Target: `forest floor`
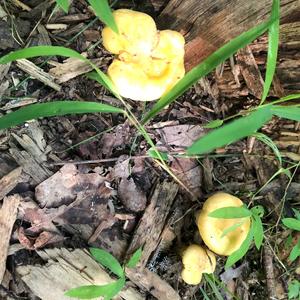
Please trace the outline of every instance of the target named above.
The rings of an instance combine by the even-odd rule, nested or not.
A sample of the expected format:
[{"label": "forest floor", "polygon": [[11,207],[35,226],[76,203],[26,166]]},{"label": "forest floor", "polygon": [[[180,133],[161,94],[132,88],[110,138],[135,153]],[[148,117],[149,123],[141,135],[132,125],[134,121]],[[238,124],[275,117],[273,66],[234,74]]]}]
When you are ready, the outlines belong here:
[{"label": "forest floor", "polygon": [[[70,299],[62,295],[69,288],[91,282],[106,283],[111,280],[106,271],[93,262],[85,250],[92,246],[108,250],[122,263],[139,247],[143,246],[143,253],[138,268],[126,271],[128,282],[119,299],[273,299],[288,299],[288,286],[300,278],[299,258],[292,264],[287,257],[300,236],[285,228],[279,220],[284,216],[293,216],[292,208],[300,209],[300,123],[273,118],[261,131],[270,137],[278,148],[283,159],[282,168],[290,168],[291,173],[283,172],[269,181],[280,167],[272,149],[254,137],[247,138],[199,158],[179,158],[171,153],[179,153],[208,131],[202,126],[213,120],[226,118],[259,103],[266,61],[267,37],[264,35],[218,67],[213,73],[202,79],[145,127],[158,149],[170,153],[168,162],[170,169],[184,184],[184,189],[153,159],[146,154],[150,147],[139,133],[122,115],[99,114],[72,115],[34,120],[8,130],[0,131],[0,186],[2,247],[8,246],[8,253],[0,249],[0,268],[4,273],[0,287],[0,299]],[[238,196],[247,204],[251,201],[263,206],[267,210],[263,219],[265,239],[260,251],[252,247],[245,257],[228,270],[224,269],[226,258],[217,257],[216,281],[203,280],[199,286],[189,286],[181,280],[181,251],[190,243],[202,243],[195,222],[195,216],[207,198],[218,190]],[[0,3],[0,56],[12,50],[35,45],[59,45],[71,48],[85,55],[105,72],[113,57],[102,47],[101,38],[102,24],[87,7],[85,1],[75,0],[68,15],[54,9],[53,1],[28,1],[28,6],[17,7],[18,1]],[[121,103],[99,85],[84,75],[92,69],[77,60],[51,57],[33,59],[31,64],[26,60],[0,66],[0,116],[28,104],[65,100],[96,101],[122,107]],[[281,25],[281,39],[278,64],[271,95],[272,100],[300,91],[300,22]],[[133,112],[139,119],[153,104],[127,100]],[[136,9],[130,1],[124,1],[123,7]]]}]

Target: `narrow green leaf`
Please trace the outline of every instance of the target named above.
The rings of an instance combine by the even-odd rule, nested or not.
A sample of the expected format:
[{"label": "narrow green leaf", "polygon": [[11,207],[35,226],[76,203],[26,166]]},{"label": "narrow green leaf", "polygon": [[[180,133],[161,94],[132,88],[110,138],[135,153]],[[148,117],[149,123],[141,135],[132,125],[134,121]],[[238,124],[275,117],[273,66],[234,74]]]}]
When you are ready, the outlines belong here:
[{"label": "narrow green leaf", "polygon": [[195,142],[187,149],[187,153],[190,155],[202,154],[207,153],[215,149],[226,145],[248,136],[252,134],[257,130],[264,124],[272,118],[272,115],[269,106],[265,106],[249,114],[248,116],[242,117],[221,127],[210,132]]},{"label": "narrow green leaf", "polygon": [[266,31],[275,20],[270,19],[270,20],[257,26],[252,28],[233,39],[217,50],[207,58],[201,63],[195,67],[184,76],[172,89],[161,98],[145,116],[142,121],[143,125],[147,122],[161,111],[165,107],[176,100],[180,96],[189,88],[194,84],[201,78],[209,73],[214,69],[220,64],[240,49],[244,47]]},{"label": "narrow green leaf", "polygon": [[264,236],[263,226],[262,223],[261,218],[254,214],[253,214],[252,218],[253,228],[253,232],[255,245],[258,250],[259,250],[262,244]]},{"label": "narrow green leaf", "polygon": [[57,5],[61,8],[62,8],[65,13],[68,13],[69,7],[69,0],[56,0]]},{"label": "narrow green leaf", "polygon": [[264,82],[262,99],[261,102],[262,103],[264,102],[269,92],[270,87],[275,73],[279,41],[279,25],[280,19],[279,21],[280,9],[280,0],[273,0],[272,8],[271,17],[274,21],[270,26],[269,28],[268,41],[268,51],[266,69],[265,82]]},{"label": "narrow green leaf", "polygon": [[211,129],[219,127],[222,125],[223,125],[224,121],[220,119],[215,119],[217,120],[214,120],[210,122],[203,126],[203,128],[207,128]]},{"label": "narrow green leaf", "polygon": [[3,129],[18,125],[26,121],[42,117],[46,117],[59,116],[69,114],[96,113],[124,113],[123,109],[116,108],[110,105],[93,102],[69,101],[58,101],[46,103],[29,105],[16,111],[0,117],[0,129]]},{"label": "narrow green leaf", "polygon": [[259,205],[258,205],[256,206],[255,206],[252,208],[251,209],[252,214],[258,216],[260,218],[262,218],[264,214],[265,211],[264,210],[263,206]]},{"label": "narrow green leaf", "polygon": [[287,227],[294,230],[299,231],[300,231],[300,220],[299,220],[292,218],[284,218],[283,220],[282,218],[282,223]]},{"label": "narrow green leaf", "polygon": [[275,115],[279,117],[288,119],[296,121],[300,121],[300,107],[286,106],[273,106],[271,109],[272,113]]},{"label": "narrow green leaf", "polygon": [[[158,157],[156,150],[155,152],[155,149],[151,148],[147,151],[147,153],[149,156],[150,157],[156,159],[160,159],[159,155]],[[164,152],[159,152],[161,157],[162,157],[164,161],[168,161],[169,157],[168,159],[168,154]]]},{"label": "narrow green leaf", "polygon": [[112,12],[108,3],[107,0],[88,0],[89,3],[93,9],[95,13],[98,18],[115,32],[118,33],[118,28],[115,22]]},{"label": "narrow green leaf", "polygon": [[294,299],[299,296],[300,290],[300,282],[298,280],[294,280],[290,282],[288,286],[288,299]]},{"label": "narrow green leaf", "polygon": [[109,299],[113,298],[116,294],[118,294],[125,284],[125,278],[123,275],[123,277],[116,281],[112,283],[105,285],[100,286],[98,285],[89,285],[71,289],[66,292],[65,295],[71,297],[73,297],[81,299],[91,299],[103,296],[106,298],[104,299]]},{"label": "narrow green leaf", "polygon": [[130,258],[126,265],[128,268],[132,268],[136,267],[136,266],[140,259],[142,255],[142,248],[138,248]]},{"label": "narrow green leaf", "polygon": [[115,282],[114,281],[114,285],[109,290],[104,297],[104,300],[109,300],[113,298],[122,290],[125,285],[126,281],[125,275],[122,276],[122,277]]},{"label": "narrow green leaf", "polygon": [[104,250],[96,248],[90,248],[91,255],[95,258],[95,260],[105,267],[107,268],[116,275],[120,277],[124,277],[124,273],[123,269],[117,259],[112,255],[108,252]]},{"label": "narrow green leaf", "polygon": [[278,148],[271,138],[264,134],[259,132],[255,133],[251,135],[253,136],[257,139],[264,143],[271,148],[279,162],[280,166],[282,165],[282,159],[281,154]]},{"label": "narrow green leaf", "polygon": [[219,290],[216,284],[215,283],[213,275],[209,274],[204,274],[204,277],[205,279],[209,284],[217,300],[224,300],[224,299]]},{"label": "narrow green leaf", "polygon": [[221,237],[222,238],[228,234],[229,233],[235,230],[239,227],[245,222],[243,221],[244,222],[239,222],[232,225],[225,229],[222,234]]},{"label": "narrow green leaf", "polygon": [[289,260],[292,262],[296,260],[300,255],[300,240],[298,240],[297,244],[294,246],[289,256]]},{"label": "narrow green leaf", "polygon": [[209,217],[227,219],[232,219],[250,217],[252,212],[243,206],[240,207],[225,207],[217,209],[212,212],[208,214]]},{"label": "narrow green leaf", "polygon": [[227,269],[230,267],[244,256],[247,252],[251,245],[251,243],[253,239],[253,226],[251,223],[251,227],[248,234],[246,238],[242,244],[240,248],[230,255],[227,260],[225,265],[225,269]]},{"label": "narrow green leaf", "polygon": [[276,103],[281,102],[285,102],[291,100],[300,99],[300,94],[292,94],[288,95],[277,100],[276,99]]},{"label": "narrow green leaf", "polygon": [[88,59],[83,56],[77,52],[71,49],[59,46],[35,46],[33,47],[27,48],[11,52],[4,56],[0,58],[0,64],[4,64],[20,59],[26,58],[30,58],[44,56],[53,56],[57,55],[59,56],[76,58],[81,60],[92,66],[95,71],[97,72],[99,81],[102,85],[112,92],[117,98],[121,98],[115,87],[107,75],[106,75],[94,64]]}]

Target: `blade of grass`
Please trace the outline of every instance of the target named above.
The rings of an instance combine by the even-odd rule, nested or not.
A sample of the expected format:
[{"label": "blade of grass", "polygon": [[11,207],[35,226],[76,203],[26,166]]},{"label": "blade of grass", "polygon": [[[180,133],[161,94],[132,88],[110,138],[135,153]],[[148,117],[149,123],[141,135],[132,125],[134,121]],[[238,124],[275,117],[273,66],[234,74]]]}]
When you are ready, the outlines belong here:
[{"label": "blade of grass", "polygon": [[279,117],[288,119],[296,121],[300,121],[300,107],[288,106],[273,106],[271,109],[272,113],[277,116]]},{"label": "blade of grass", "polygon": [[0,118],[0,129],[4,129],[10,127],[18,125],[26,121],[43,117],[47,117],[63,115],[70,114],[95,113],[124,113],[123,109],[116,108],[110,105],[93,102],[67,101],[57,101],[48,103],[36,104],[30,105],[8,114]]},{"label": "blade of grass", "polygon": [[253,136],[257,139],[264,143],[271,148],[274,153],[274,154],[278,160],[281,168],[282,164],[282,159],[281,154],[278,148],[271,138],[264,134],[259,132],[256,133],[252,134],[252,136]]},{"label": "blade of grass", "polygon": [[61,8],[62,8],[65,13],[68,13],[69,7],[69,0],[56,0],[57,5]]},{"label": "blade of grass", "polygon": [[88,59],[83,56],[79,53],[71,49],[59,46],[35,46],[33,47],[27,48],[8,53],[8,54],[0,58],[0,64],[5,64],[19,59],[26,58],[30,58],[44,56],[53,56],[57,55],[59,56],[76,58],[81,60],[93,67],[97,74],[100,83],[114,94],[117,98],[121,98],[115,87],[107,75],[106,75],[94,64]]},{"label": "blade of grass", "polygon": [[170,91],[161,98],[145,116],[142,121],[143,125],[156,115],[165,107],[176,100],[180,96],[189,88],[194,84],[201,78],[206,75],[210,72],[220,64],[236,52],[251,42],[266,31],[275,20],[271,19],[266,22],[254,27],[235,38],[220,48],[212,54],[201,63],[195,67],[184,76]]},{"label": "blade of grass", "polygon": [[115,32],[118,33],[118,28],[115,22],[115,20],[112,13],[109,5],[107,1],[108,0],[88,0],[89,3],[92,7],[95,13],[98,18]]},{"label": "blade of grass", "polygon": [[279,26],[280,18],[279,20],[280,10],[280,0],[273,0],[271,15],[271,19],[275,21],[270,25],[269,29],[268,40],[268,51],[266,68],[265,83],[264,81],[263,92],[261,102],[261,104],[263,104],[267,97],[275,72],[277,59],[279,40]]},{"label": "blade of grass", "polygon": [[268,105],[249,114],[248,116],[242,117],[210,132],[192,144],[187,150],[187,154],[192,155],[199,154],[203,154],[236,141],[240,139],[250,135],[257,130],[264,124],[272,118],[271,108]]}]

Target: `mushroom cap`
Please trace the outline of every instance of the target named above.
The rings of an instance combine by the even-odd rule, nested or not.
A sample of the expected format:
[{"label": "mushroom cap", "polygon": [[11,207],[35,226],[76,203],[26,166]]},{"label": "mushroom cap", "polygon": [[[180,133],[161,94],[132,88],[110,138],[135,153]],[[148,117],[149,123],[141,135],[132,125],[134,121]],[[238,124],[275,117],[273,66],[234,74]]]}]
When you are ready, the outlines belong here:
[{"label": "mushroom cap", "polygon": [[215,269],[216,265],[216,259],[214,254],[210,251],[198,245],[193,244],[186,248],[183,253],[182,257],[183,269],[181,274],[183,280],[187,283],[192,285],[196,285],[200,283],[202,278],[202,273],[213,273]]},{"label": "mushroom cap", "polygon": [[115,33],[111,28],[105,27],[102,32],[103,46],[110,52],[114,54],[120,54],[121,51],[125,51],[133,55],[140,55],[138,54],[150,55],[152,50],[158,42],[157,30],[156,25],[152,17],[144,13],[131,10],[127,9],[118,9],[113,12],[113,16],[119,31],[119,34]]},{"label": "mushroom cap", "polygon": [[109,27],[105,27],[102,32],[103,44],[107,50],[114,54],[118,55],[111,64],[108,69],[108,74],[121,96],[135,100],[144,101],[151,101],[159,98],[168,91],[183,77],[185,72],[184,65],[184,46],[185,42],[183,37],[180,33],[170,30],[165,30],[158,32],[154,20],[148,15],[143,13],[125,9],[119,9],[113,13],[117,25],[119,29],[119,34],[112,31]]},{"label": "mushroom cap", "polygon": [[[243,205],[243,202],[238,198],[227,193],[219,192],[210,197],[206,200],[198,217],[197,223],[200,234],[204,242],[210,250],[218,254],[227,256],[232,254],[234,251],[238,250],[247,236],[250,229],[250,222],[251,224],[250,217],[234,219],[225,219],[209,217],[208,214],[217,209],[225,207],[239,207]],[[243,222],[239,227],[222,237],[224,230],[235,224]]]}]

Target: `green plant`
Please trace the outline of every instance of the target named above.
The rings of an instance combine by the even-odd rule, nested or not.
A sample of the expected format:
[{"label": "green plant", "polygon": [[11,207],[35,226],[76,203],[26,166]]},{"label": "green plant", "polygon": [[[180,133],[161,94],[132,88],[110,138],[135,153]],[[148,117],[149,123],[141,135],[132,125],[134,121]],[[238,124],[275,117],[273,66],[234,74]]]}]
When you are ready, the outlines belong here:
[{"label": "green plant", "polygon": [[298,280],[295,280],[291,281],[288,285],[288,299],[296,299],[300,300],[300,282]]},{"label": "green plant", "polygon": [[91,254],[97,262],[98,262],[104,267],[108,269],[115,275],[119,278],[115,281],[105,285],[89,285],[71,289],[66,292],[65,295],[71,297],[75,297],[81,299],[90,299],[102,296],[106,300],[110,300],[120,292],[125,285],[125,267],[131,268],[135,267],[140,259],[142,254],[141,247],[134,253],[126,264],[122,267],[116,258],[109,253],[101,249],[95,248],[90,249]]},{"label": "green plant", "polygon": [[[226,207],[218,209],[210,213],[209,217],[225,219],[251,218],[251,224],[249,232],[247,236],[242,244],[239,249],[232,253],[227,259],[225,267],[228,268],[242,258],[248,251],[250,247],[253,240],[257,249],[259,250],[261,246],[263,241],[264,233],[263,227],[261,219],[263,217],[264,211],[262,206],[258,205],[250,209],[244,206],[238,207]],[[232,226],[225,228],[223,232],[223,236],[234,230],[243,224],[242,222],[238,222]]]},{"label": "green plant", "polygon": [[[282,223],[288,228],[296,231],[300,231],[300,213],[298,210],[294,209],[293,210],[296,218],[284,218],[282,219]],[[295,261],[296,259],[296,258],[300,256],[300,238],[297,243],[293,248],[290,253],[289,258],[291,261]]]}]

